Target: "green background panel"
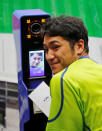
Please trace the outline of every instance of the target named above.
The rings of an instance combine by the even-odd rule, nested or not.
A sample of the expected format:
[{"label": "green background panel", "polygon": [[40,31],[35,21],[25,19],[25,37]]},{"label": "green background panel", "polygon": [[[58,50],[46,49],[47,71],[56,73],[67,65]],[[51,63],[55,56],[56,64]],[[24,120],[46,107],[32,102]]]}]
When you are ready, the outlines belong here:
[{"label": "green background panel", "polygon": [[82,18],[84,22],[88,29],[89,35],[90,36],[102,37],[102,12],[101,14],[102,6],[102,0],[0,0],[0,33],[12,33],[12,12],[13,14],[14,10],[29,9],[41,9],[53,16],[57,16],[60,15],[65,14],[73,16],[76,16]]}]

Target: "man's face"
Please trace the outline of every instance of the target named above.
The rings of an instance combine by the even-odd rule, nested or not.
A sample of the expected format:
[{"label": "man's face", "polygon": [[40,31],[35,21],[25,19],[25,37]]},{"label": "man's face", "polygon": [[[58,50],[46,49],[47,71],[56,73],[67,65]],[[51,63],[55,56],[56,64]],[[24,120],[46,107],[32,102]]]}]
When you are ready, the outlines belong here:
[{"label": "man's face", "polygon": [[63,39],[63,37],[58,36],[52,37],[48,37],[50,36],[45,35],[44,40],[44,46],[46,57],[47,62],[48,62],[53,73],[54,74],[58,73],[59,72],[70,65],[70,64],[76,60],[76,53],[75,51],[71,49],[70,44],[67,40]]},{"label": "man's face", "polygon": [[41,61],[41,56],[39,54],[35,53],[31,56],[30,61],[30,65],[33,67],[35,67],[39,65]]}]

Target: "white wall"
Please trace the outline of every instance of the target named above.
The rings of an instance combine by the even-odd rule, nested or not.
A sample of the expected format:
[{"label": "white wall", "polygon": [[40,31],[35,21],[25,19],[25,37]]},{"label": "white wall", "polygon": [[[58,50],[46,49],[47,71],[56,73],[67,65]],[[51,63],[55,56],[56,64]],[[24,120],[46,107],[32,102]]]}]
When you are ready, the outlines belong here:
[{"label": "white wall", "polygon": [[[17,81],[17,69],[16,52],[14,39],[12,34],[0,34],[0,81],[4,81],[17,83],[18,79]],[[89,37],[89,44],[90,54],[89,52],[90,57],[99,63],[102,64],[102,38]]]},{"label": "white wall", "polygon": [[89,56],[97,62],[97,63],[102,64],[102,38],[90,37],[89,38]]},{"label": "white wall", "polygon": [[0,34],[0,81],[4,81],[17,83],[17,73],[16,58],[16,53],[14,41],[13,36],[12,34]]}]

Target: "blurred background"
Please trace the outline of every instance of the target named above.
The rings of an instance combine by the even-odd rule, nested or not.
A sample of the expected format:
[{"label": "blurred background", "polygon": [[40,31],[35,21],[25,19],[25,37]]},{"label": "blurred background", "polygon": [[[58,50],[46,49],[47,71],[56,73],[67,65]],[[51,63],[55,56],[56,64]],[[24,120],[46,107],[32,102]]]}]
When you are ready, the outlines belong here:
[{"label": "blurred background", "polygon": [[41,9],[46,12],[50,14],[52,16],[56,16],[60,15],[65,14],[72,16],[76,16],[83,19],[84,22],[88,30],[89,36],[89,47],[90,51],[89,53],[90,57],[96,61],[100,64],[102,64],[102,15],[101,11],[102,7],[102,0],[0,0],[0,131],[19,131],[19,118],[18,103],[17,76],[17,64],[15,44],[13,36],[12,23],[12,15],[14,11],[14,10],[35,9]]}]

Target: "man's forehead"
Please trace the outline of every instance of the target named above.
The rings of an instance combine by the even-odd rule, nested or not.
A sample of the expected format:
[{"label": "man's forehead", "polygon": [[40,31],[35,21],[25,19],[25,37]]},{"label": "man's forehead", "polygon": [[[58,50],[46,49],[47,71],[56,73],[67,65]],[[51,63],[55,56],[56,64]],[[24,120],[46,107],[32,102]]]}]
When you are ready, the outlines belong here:
[{"label": "man's forehead", "polygon": [[60,42],[63,38],[60,36],[45,36],[44,39],[43,45],[46,46],[48,44],[52,45],[53,44],[56,42]]}]

